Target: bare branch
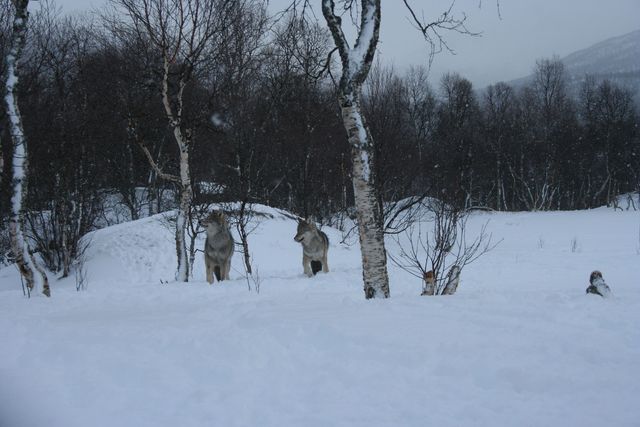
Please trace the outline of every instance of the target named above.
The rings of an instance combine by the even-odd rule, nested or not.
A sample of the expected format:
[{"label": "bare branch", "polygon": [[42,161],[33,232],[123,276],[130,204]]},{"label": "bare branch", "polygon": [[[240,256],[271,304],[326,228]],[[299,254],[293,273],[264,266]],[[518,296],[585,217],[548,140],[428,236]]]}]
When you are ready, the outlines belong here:
[{"label": "bare branch", "polygon": [[403,0],[404,4],[411,16],[410,21],[414,27],[422,33],[424,39],[430,47],[429,56],[429,67],[432,63],[435,55],[445,50],[455,55],[454,49],[446,42],[441,32],[444,31],[452,31],[461,34],[473,36],[479,36],[481,33],[471,31],[466,25],[467,15],[462,13],[460,17],[456,17],[452,12],[453,8],[455,4],[455,0],[450,4],[449,8],[445,11],[434,21],[428,22],[423,14],[419,17],[409,0]]},{"label": "bare branch", "polygon": [[467,212],[458,210],[443,202],[435,200],[422,207],[431,214],[431,233],[423,233],[421,222],[414,223],[408,227],[404,235],[398,235],[394,238],[399,249],[397,255],[389,253],[389,257],[396,266],[423,280],[428,277],[430,282],[422,285],[433,285],[433,292],[427,292],[422,295],[436,295],[451,294],[455,292],[460,274],[465,267],[496,247],[500,242],[492,242],[492,236],[487,231],[487,222],[483,225],[479,233],[471,241],[467,237],[467,224],[468,216]]},{"label": "bare branch", "polygon": [[143,152],[149,163],[159,177],[165,180],[176,183],[180,184],[180,178],[175,175],[165,173],[160,167],[155,160],[150,152],[136,132],[133,124],[129,123],[129,129],[130,133],[133,139]]}]

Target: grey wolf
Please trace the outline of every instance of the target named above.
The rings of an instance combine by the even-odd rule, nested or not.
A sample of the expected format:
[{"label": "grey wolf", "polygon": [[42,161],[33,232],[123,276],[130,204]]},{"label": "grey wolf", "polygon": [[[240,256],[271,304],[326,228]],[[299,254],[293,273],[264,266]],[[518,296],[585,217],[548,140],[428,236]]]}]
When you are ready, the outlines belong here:
[{"label": "grey wolf", "polygon": [[200,221],[200,225],[206,230],[206,237],[204,249],[204,257],[206,269],[206,279],[209,284],[212,284],[214,280],[214,273],[217,281],[229,280],[229,275],[231,260],[234,250],[234,241],[229,229],[227,220],[223,212],[214,211],[205,219]]},{"label": "grey wolf", "polygon": [[599,295],[602,297],[606,297],[610,296],[611,292],[609,287],[604,280],[601,272],[596,270],[591,273],[590,278],[590,286],[586,290],[586,294],[591,293]]},{"label": "grey wolf", "polygon": [[294,240],[302,244],[303,252],[303,264],[304,274],[310,277],[314,275],[321,270],[326,273],[329,272],[327,258],[327,254],[329,246],[329,240],[326,234],[318,229],[313,221],[305,220],[300,219],[298,223],[297,230]]}]

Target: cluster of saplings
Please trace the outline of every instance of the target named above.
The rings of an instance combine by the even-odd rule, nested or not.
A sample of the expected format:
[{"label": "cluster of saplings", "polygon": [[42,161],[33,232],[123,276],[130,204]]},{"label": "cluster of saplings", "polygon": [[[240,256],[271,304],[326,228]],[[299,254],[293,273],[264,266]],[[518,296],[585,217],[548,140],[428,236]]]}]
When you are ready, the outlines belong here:
[{"label": "cluster of saplings", "polygon": [[[174,54],[158,48],[158,41],[133,23],[124,1],[112,1],[111,8],[93,16],[61,16],[51,1],[44,1],[30,19],[27,44],[20,70],[20,107],[29,147],[28,225],[50,269],[62,270],[77,253],[77,239],[92,229],[117,220],[105,204],[117,199],[127,220],[179,206],[183,189],[188,188],[191,206],[214,202],[262,203],[321,219],[353,207],[350,150],[336,100],[336,58],[330,54],[334,44],[327,30],[318,24],[286,16],[270,17],[263,3],[247,1],[212,24],[204,43]],[[374,141],[374,177],[382,207],[412,197],[433,197],[460,208],[476,207],[497,210],[583,209],[615,202],[615,195],[639,189],[640,137],[632,93],[622,87],[586,76],[578,94],[569,94],[563,65],[557,60],[539,60],[534,67],[534,78],[527,86],[517,89],[501,82],[480,91],[459,74],[447,74],[439,82],[429,82],[427,70],[419,67],[401,71],[376,65],[364,85],[363,110]],[[2,228],[8,211],[12,153],[4,104],[0,108],[0,140],[2,144]],[[4,59],[11,31],[10,14],[1,14],[0,53]],[[181,178],[180,161],[189,162],[188,186]],[[176,142],[176,138],[188,148],[188,158]]]}]

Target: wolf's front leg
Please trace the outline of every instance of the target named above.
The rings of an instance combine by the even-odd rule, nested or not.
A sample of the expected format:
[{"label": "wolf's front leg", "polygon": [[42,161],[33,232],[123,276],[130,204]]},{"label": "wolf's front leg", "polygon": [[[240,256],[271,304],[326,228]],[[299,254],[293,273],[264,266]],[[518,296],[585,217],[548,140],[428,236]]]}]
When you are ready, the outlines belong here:
[{"label": "wolf's front leg", "polygon": [[308,276],[309,277],[313,276],[313,275],[310,264],[311,261],[309,257],[307,257],[303,252],[303,259],[302,263],[303,263],[304,274]]},{"label": "wolf's front leg", "polygon": [[327,259],[327,253],[325,252],[323,256],[322,263],[322,270],[324,273],[328,273],[329,271],[329,269]]},{"label": "wolf's front leg", "polygon": [[231,259],[229,258],[224,264],[224,271],[222,274],[222,278],[223,276],[224,280],[230,280],[229,273],[230,273]]},{"label": "wolf's front leg", "polygon": [[209,284],[212,284],[213,282],[213,270],[210,265],[208,261],[205,260],[206,268],[206,279]]}]

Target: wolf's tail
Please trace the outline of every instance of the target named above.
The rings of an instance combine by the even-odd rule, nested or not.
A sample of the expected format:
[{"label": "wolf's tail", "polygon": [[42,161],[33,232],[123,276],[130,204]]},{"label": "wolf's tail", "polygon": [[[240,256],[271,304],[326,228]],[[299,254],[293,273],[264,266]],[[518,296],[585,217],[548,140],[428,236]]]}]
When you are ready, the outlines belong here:
[{"label": "wolf's tail", "polygon": [[217,267],[214,267],[214,273],[218,282],[219,281],[221,280],[221,271],[219,266],[215,266]]}]

